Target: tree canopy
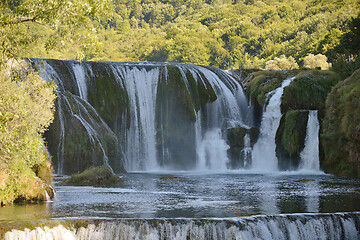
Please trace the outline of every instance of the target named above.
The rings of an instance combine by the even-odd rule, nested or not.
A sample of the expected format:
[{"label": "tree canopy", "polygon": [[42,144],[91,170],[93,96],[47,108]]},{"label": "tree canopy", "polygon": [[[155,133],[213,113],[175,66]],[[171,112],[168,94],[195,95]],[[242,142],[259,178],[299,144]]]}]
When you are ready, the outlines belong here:
[{"label": "tree canopy", "polygon": [[75,0],[71,1],[53,0],[2,0],[0,4],[0,127],[0,206],[15,201],[32,201],[45,200],[47,196],[53,193],[50,186],[52,178],[50,159],[42,135],[47,129],[53,119],[55,108],[54,102],[56,98],[54,92],[56,85],[45,81],[20,57],[27,57],[34,53],[43,54],[39,50],[44,49],[45,53],[51,49],[59,49],[58,46],[65,45],[65,41],[79,42],[78,53],[82,51],[89,43],[94,44],[96,30],[92,22],[108,13],[109,1],[99,0]]},{"label": "tree canopy", "polygon": [[94,44],[94,38],[91,38],[91,33],[97,31],[93,26],[92,21],[109,13],[110,0],[72,0],[68,1],[56,0],[4,0],[0,2],[0,49],[1,53],[0,60],[22,57],[28,57],[31,52],[37,52],[39,48],[43,48],[47,51],[56,47],[61,47],[68,40],[81,42],[84,49],[87,43]]}]

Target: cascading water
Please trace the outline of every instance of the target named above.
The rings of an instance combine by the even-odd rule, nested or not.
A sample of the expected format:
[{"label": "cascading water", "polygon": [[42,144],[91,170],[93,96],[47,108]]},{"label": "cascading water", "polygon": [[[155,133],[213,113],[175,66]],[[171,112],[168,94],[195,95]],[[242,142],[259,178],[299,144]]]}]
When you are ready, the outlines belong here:
[{"label": "cascading water", "polygon": [[[115,134],[119,143],[119,148],[123,149],[123,157],[123,165],[127,171],[144,171],[159,170],[160,168],[176,170],[180,169],[217,170],[226,169],[228,147],[223,135],[224,130],[235,127],[248,127],[252,124],[250,119],[251,113],[245,95],[240,84],[232,77],[223,71],[214,68],[182,64],[152,63],[102,63],[47,60],[34,60],[43,78],[49,80],[53,79],[59,87],[58,91],[62,94],[63,102],[70,96],[79,97],[98,113],[101,123]],[[64,147],[67,141],[76,141],[70,139],[67,131],[68,119],[63,109],[64,103],[58,103],[58,119],[60,127],[60,135],[58,135],[58,172],[66,174],[64,170]],[[91,141],[99,143],[104,156],[108,156],[105,147],[96,139],[101,133],[92,130],[78,114],[78,119],[85,128]],[[104,164],[108,162],[112,165],[115,160],[104,157]]]},{"label": "cascading water", "polygon": [[220,129],[214,129],[211,131],[207,131],[199,144],[197,151],[198,151],[198,169],[201,170],[211,169],[216,170],[226,170],[227,155],[227,151],[229,147],[226,143],[222,136]]},{"label": "cascading water", "polygon": [[52,239],[56,240],[65,239],[101,239],[105,240],[120,239],[135,239],[154,240],[161,239],[165,240],[208,239],[220,240],[227,239],[260,239],[269,240],[274,239],[283,240],[294,239],[292,240],[309,239],[341,239],[348,240],[359,239],[360,235],[360,226],[356,223],[360,221],[360,213],[340,213],[338,214],[325,214],[321,215],[313,214],[305,214],[261,216],[227,219],[140,219],[98,220],[83,227],[76,227],[76,221],[67,220],[66,222],[53,223],[54,227],[37,227],[33,230],[26,229],[22,230],[12,230],[5,233],[3,237],[7,240],[18,239],[33,239],[44,240]]},{"label": "cascading water", "polygon": [[260,130],[260,136],[258,140],[254,146],[252,154],[252,169],[263,171],[277,171],[277,159],[275,151],[276,146],[275,141],[275,137],[279,124],[282,114],[280,109],[281,99],[283,92],[284,88],[290,84],[296,77],[292,77],[283,81],[281,87],[278,88],[272,91],[267,94],[268,102],[262,118]]},{"label": "cascading water", "polygon": [[316,110],[311,110],[313,111],[309,111],[305,142],[305,146],[303,150],[300,154],[301,160],[300,164],[299,169],[303,170],[320,171],[319,156],[319,133],[320,125],[318,119],[318,115]]},{"label": "cascading water", "polygon": [[248,169],[251,165],[251,158],[252,150],[250,142],[250,137],[248,133],[244,135],[244,147],[240,154],[240,158],[243,158],[244,160],[244,169]]},{"label": "cascading water", "polygon": [[159,77],[159,69],[156,68],[149,71],[142,69],[133,68],[129,67],[121,68],[117,66],[117,70],[121,79],[124,81],[129,98],[130,112],[130,127],[126,133],[126,154],[127,156],[125,164],[128,171],[145,170],[157,168],[156,149],[156,144],[155,137],[156,133],[155,126],[156,94]]}]

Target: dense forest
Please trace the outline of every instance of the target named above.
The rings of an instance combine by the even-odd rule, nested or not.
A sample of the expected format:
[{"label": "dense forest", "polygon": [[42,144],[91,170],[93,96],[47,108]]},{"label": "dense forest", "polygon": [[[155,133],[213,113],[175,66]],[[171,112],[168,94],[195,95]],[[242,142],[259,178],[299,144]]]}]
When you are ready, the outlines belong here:
[{"label": "dense forest", "polygon": [[331,67],[341,75],[343,79],[360,67],[359,53],[360,49],[360,2],[356,0],[183,0],[75,0],[68,1],[53,0],[2,0],[0,4],[0,174],[0,202],[4,204],[18,199],[33,200],[45,198],[45,187],[35,191],[33,186],[44,186],[50,183],[50,167],[47,163],[49,157],[44,149],[42,135],[53,119],[55,97],[53,84],[41,82],[37,73],[31,70],[27,70],[21,58],[26,57],[68,59],[103,61],[166,61],[209,65],[226,69],[277,69],[316,68],[327,69]]},{"label": "dense forest", "polygon": [[[56,43],[61,52],[46,51],[54,41],[53,37],[46,38],[55,34],[47,27],[39,26],[36,30],[38,35],[43,31],[39,40],[45,43],[30,49],[26,56],[37,57],[52,57],[64,59],[76,59],[120,61],[159,61],[180,62],[207,65],[223,68],[265,68],[267,61],[276,59],[289,59],[297,63],[291,68],[303,67],[305,57],[311,54],[321,54],[327,56],[329,62],[334,63],[339,57],[338,53],[345,53],[350,44],[338,47],[343,40],[349,40],[349,36],[344,38],[351,28],[350,22],[357,18],[359,13],[359,1],[353,0],[265,0],[261,1],[247,0],[114,0],[108,14],[102,18],[95,19],[85,28],[75,30],[76,34],[70,36],[68,40],[63,40]],[[355,42],[352,46],[360,46]]]}]

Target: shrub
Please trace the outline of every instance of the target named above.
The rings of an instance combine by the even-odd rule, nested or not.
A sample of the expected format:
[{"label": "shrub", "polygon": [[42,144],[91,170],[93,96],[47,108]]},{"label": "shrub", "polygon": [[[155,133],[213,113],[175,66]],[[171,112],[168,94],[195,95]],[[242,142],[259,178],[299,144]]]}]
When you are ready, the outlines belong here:
[{"label": "shrub", "polygon": [[327,62],[327,58],[325,55],[319,54],[316,55],[310,54],[304,58],[304,68],[310,69],[314,69],[327,70],[331,67],[331,64]]},{"label": "shrub", "polygon": [[[51,184],[51,170],[49,162],[50,158],[45,147],[41,134],[43,134],[53,119],[55,95],[53,93],[54,86],[40,78],[40,76],[31,70],[27,70],[26,63],[21,62],[11,64],[13,66],[5,66],[0,73],[0,182],[0,203],[1,205],[17,201],[32,201],[45,200],[49,184]],[[52,196],[52,191],[47,193]]]},{"label": "shrub", "polygon": [[295,59],[291,56],[288,59],[285,55],[281,55],[279,58],[277,57],[274,58],[274,60],[270,60],[266,62],[265,69],[268,70],[287,70],[298,69],[299,67]]}]

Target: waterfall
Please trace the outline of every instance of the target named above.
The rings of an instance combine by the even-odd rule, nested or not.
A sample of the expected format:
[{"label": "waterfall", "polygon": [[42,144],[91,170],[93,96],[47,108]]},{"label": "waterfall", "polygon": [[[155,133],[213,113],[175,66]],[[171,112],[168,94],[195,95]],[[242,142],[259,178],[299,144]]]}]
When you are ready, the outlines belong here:
[{"label": "waterfall", "polygon": [[227,156],[227,151],[229,147],[226,143],[222,136],[220,129],[215,129],[206,132],[202,140],[199,144],[198,149],[198,169],[201,170],[207,170],[207,169],[220,171],[222,170],[226,170]]},{"label": "waterfall", "polygon": [[250,137],[249,133],[246,133],[244,137],[244,147],[240,154],[240,157],[244,159],[244,169],[248,169],[251,165],[251,158],[252,150],[250,142]]},{"label": "waterfall", "polygon": [[313,111],[309,111],[308,118],[306,134],[305,142],[305,146],[301,153],[300,154],[301,160],[300,164],[299,169],[304,170],[320,171],[319,154],[319,135],[320,123],[319,125],[317,110],[311,110]]},{"label": "waterfall", "polygon": [[252,168],[257,170],[266,171],[277,171],[277,159],[275,151],[276,146],[275,141],[275,137],[279,124],[282,114],[280,108],[281,103],[281,99],[283,92],[284,88],[290,84],[296,77],[285,79],[280,87],[268,93],[267,96],[268,103],[263,114],[260,130],[260,136],[258,140],[255,144],[253,148],[252,157]]},{"label": "waterfall", "polygon": [[[83,62],[42,59],[33,59],[35,67],[43,78],[49,81],[54,80],[58,86],[57,93],[59,97],[57,104],[57,125],[50,129],[48,136],[58,139],[52,139],[48,142],[58,147],[49,147],[59,174],[72,174],[69,158],[78,159],[79,166],[86,165],[82,163],[89,160],[72,154],[67,156],[69,143],[76,144],[80,141],[84,141],[80,135],[75,138],[69,131],[74,121],[69,115],[76,118],[86,130],[88,137],[93,144],[99,146],[99,151],[103,152],[104,164],[113,167],[115,163],[123,166],[128,171],[150,171],[162,169],[181,170],[205,169],[220,170],[226,169],[228,148],[223,135],[227,128],[242,127],[249,128],[251,124],[251,111],[241,85],[233,77],[221,70],[215,68],[184,64],[131,62],[127,63],[105,62]],[[108,153],[110,146],[105,146],[100,138],[102,134],[97,127],[92,126],[94,122],[85,111],[91,111],[93,115],[97,115],[96,122],[103,126],[112,138],[116,138],[117,147],[122,152],[121,156]],[[77,102],[77,109],[81,108],[80,113],[71,111],[70,102]],[[79,99],[88,107],[81,107]],[[90,151],[79,149],[83,152]]]},{"label": "waterfall", "polygon": [[76,79],[76,83],[78,88],[79,95],[83,100],[87,100],[87,90],[88,92],[87,85],[87,81],[88,77],[86,75],[85,71],[84,66],[79,63],[73,63],[72,68]]},{"label": "waterfall", "polygon": [[155,109],[157,85],[159,80],[159,69],[153,69],[149,71],[142,69],[133,68],[126,66],[124,69],[117,66],[117,70],[124,81],[129,98],[130,112],[130,127],[127,131],[126,136],[126,149],[127,161],[125,162],[125,166],[128,171],[143,170],[152,170],[157,167],[156,150],[156,144],[155,137],[156,133],[155,126]]},{"label": "waterfall", "polygon": [[[36,227],[32,230],[26,228],[22,230],[13,229],[6,232],[2,237],[7,240],[18,239],[35,239],[40,240],[77,239],[81,240],[90,239],[102,239],[106,240],[119,239],[134,239],[155,240],[159,239],[163,240],[210,239],[218,240],[227,239],[261,239],[268,240],[275,239],[279,240],[322,239],[338,239],[351,240],[360,238],[360,213],[338,213],[334,214],[297,214],[247,217],[224,219],[117,219],[94,220],[87,219],[87,227],[84,220],[81,224],[76,224],[76,220],[61,220],[57,222],[54,220],[47,225],[43,221],[40,227]],[[31,222],[23,225],[26,226],[31,226]]]}]

